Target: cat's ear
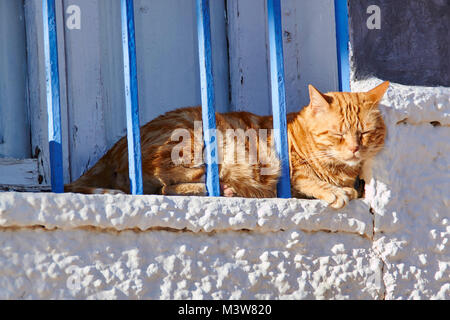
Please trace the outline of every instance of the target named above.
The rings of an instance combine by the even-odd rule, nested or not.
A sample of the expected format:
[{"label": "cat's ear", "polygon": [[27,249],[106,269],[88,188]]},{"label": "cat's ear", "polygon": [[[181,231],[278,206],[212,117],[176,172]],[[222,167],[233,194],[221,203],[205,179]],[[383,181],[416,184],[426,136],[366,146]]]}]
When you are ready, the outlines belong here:
[{"label": "cat's ear", "polygon": [[330,108],[330,106],[324,95],[317,89],[313,86],[309,84],[310,104],[311,108],[314,113],[315,114],[326,111]]},{"label": "cat's ear", "polygon": [[375,105],[379,103],[388,89],[390,84],[390,82],[388,81],[383,82],[383,83],[371,90],[366,93],[367,98]]}]

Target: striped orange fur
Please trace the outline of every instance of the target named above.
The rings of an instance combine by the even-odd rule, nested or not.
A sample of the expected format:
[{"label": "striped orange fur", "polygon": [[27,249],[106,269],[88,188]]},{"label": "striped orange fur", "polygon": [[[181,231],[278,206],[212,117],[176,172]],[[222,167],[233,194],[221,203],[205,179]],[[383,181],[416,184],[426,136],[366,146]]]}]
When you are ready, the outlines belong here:
[{"label": "striped orange fur", "polygon": [[[352,93],[334,92],[323,94],[310,85],[310,104],[298,112],[288,114],[288,135],[290,158],[292,193],[294,197],[305,198],[315,198],[325,200],[334,208],[341,208],[358,195],[353,186],[364,162],[374,157],[383,148],[386,130],[378,105],[389,86],[388,81],[368,92]],[[187,195],[205,195],[204,172],[204,164],[194,161],[196,156],[195,152],[202,148],[202,143],[196,139],[194,122],[202,119],[200,106],[175,110],[158,117],[141,127],[141,140],[144,190],[144,194]],[[235,156],[236,150],[230,148],[225,138],[219,152],[224,159],[219,165],[219,174],[224,196],[233,196],[267,198],[276,196],[276,186],[279,175],[279,162],[274,152],[270,133],[267,137],[268,148],[262,152],[263,140],[245,139],[245,151],[248,152],[253,142],[258,152],[257,164],[246,161],[236,163]],[[74,183],[65,186],[66,192],[95,193],[106,193],[129,192],[127,144],[125,136],[117,142],[96,164]],[[273,128],[271,116],[260,116],[246,112],[233,112],[224,114],[216,113],[217,129],[224,133],[228,130],[269,129]],[[173,141],[172,133],[177,129],[186,129],[191,139],[190,162],[177,164],[172,161],[172,151],[181,141]]]}]

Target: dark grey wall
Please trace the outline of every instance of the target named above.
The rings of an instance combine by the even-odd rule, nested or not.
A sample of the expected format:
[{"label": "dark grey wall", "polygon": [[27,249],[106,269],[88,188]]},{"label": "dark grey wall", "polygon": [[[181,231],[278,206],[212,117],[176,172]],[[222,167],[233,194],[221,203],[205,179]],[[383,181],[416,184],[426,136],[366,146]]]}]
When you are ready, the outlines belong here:
[{"label": "dark grey wall", "polygon": [[[407,85],[450,86],[450,0],[349,0],[350,27],[353,33],[351,39],[354,55],[354,68],[356,79],[362,79],[373,76]],[[369,5],[378,5],[381,10],[381,30],[368,30],[366,23],[369,16],[366,12]]]}]

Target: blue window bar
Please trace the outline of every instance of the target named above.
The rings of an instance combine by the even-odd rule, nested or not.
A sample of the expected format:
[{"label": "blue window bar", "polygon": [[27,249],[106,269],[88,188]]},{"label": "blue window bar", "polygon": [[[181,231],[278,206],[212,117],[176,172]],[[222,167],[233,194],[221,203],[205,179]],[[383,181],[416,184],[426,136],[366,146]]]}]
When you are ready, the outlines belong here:
[{"label": "blue window bar", "polygon": [[62,147],[61,119],[60,98],[58,55],[56,19],[55,10],[55,0],[42,0],[43,17],[44,49],[45,60],[46,80],[47,111],[48,117],[48,135],[50,159],[52,192],[59,193],[64,192],[63,166]]},{"label": "blue window bar", "polygon": [[276,150],[281,163],[281,175],[277,187],[277,193],[280,198],[291,198],[290,174],[289,157],[287,131],[286,106],[284,72],[283,49],[282,32],[281,9],[280,0],[268,0],[267,4],[268,8],[268,21],[269,35],[270,57],[271,89],[274,136]]},{"label": "blue window bar", "polygon": [[[207,192],[209,196],[220,196],[220,188],[218,166],[218,153],[216,135],[214,84],[212,66],[212,53],[210,19],[210,0],[196,0],[202,110],[203,130],[205,149],[206,181]],[[280,0],[267,0],[270,56],[271,90],[275,148],[281,161],[281,175],[277,187],[277,193],[279,198],[291,198],[287,128],[282,31],[281,8]],[[136,52],[134,11],[133,0],[121,0],[121,12],[126,108],[130,187],[131,194],[143,194],[142,163],[141,155]],[[64,192],[62,156],[61,114],[60,105],[56,19],[55,14],[55,0],[42,0],[43,6],[44,45],[46,73],[48,122],[52,191],[57,193]],[[348,14],[347,0],[335,0],[336,34],[340,91],[350,91],[350,84]]]},{"label": "blue window bar", "polygon": [[350,92],[350,75],[349,52],[349,33],[348,10],[348,5],[347,0],[334,0],[335,10],[336,34],[337,53],[339,86],[339,91]]},{"label": "blue window bar", "polygon": [[214,84],[212,66],[212,50],[210,24],[210,0],[196,0],[197,20],[198,45],[199,49],[200,78],[201,84],[202,117],[203,123],[203,136],[205,148],[206,182],[207,192],[209,196],[220,196],[220,187],[218,167],[218,154],[216,132]]},{"label": "blue window bar", "polygon": [[136,52],[134,11],[133,0],[121,0],[122,41],[123,48],[124,77],[127,126],[128,156],[130,187],[130,192],[135,195],[143,195],[142,163],[141,156],[140,133],[139,108],[138,103],[138,88],[137,77]]}]

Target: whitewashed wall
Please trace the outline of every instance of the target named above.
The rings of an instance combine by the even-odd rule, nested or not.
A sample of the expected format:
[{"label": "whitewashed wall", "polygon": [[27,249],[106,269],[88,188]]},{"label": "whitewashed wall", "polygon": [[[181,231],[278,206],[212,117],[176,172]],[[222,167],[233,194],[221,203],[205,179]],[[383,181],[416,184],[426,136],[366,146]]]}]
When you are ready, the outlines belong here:
[{"label": "whitewashed wall", "polygon": [[373,221],[367,203],[355,201],[347,208],[337,213],[319,201],[273,199],[269,200],[228,198],[141,196],[89,196],[69,194],[62,195],[9,193],[0,195],[0,242],[4,244],[0,249],[0,298],[5,299],[281,299],[347,298],[378,299],[383,298],[382,263],[371,248]]},{"label": "whitewashed wall", "polygon": [[[385,147],[371,166],[371,178],[366,177],[366,198],[370,200],[370,204],[374,217],[374,234],[372,247],[383,261],[383,282],[386,288],[385,299],[450,299],[450,143],[450,87],[421,87],[392,84],[381,103],[381,107],[388,131]],[[366,91],[381,81],[375,79],[352,82],[352,91]]]}]

